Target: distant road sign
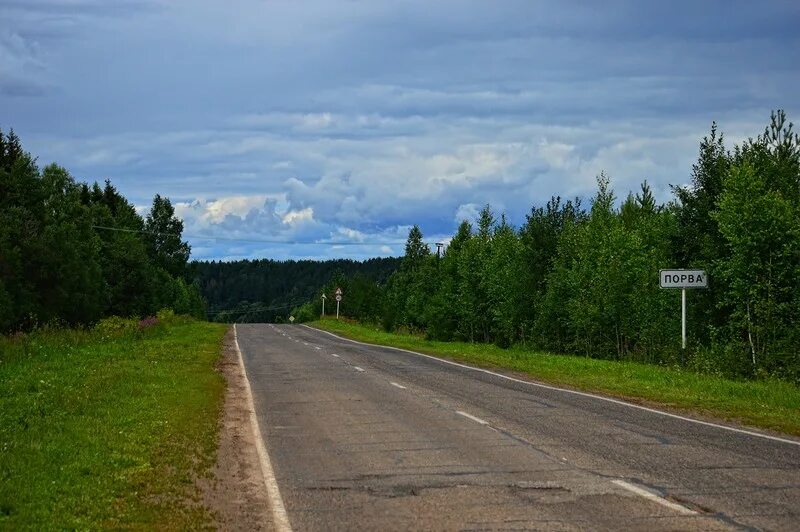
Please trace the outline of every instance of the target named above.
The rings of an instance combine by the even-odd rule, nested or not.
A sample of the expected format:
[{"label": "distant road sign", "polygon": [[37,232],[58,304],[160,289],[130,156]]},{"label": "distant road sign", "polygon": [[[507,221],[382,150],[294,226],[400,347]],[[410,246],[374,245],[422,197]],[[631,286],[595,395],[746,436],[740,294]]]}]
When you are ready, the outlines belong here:
[{"label": "distant road sign", "polygon": [[335,292],[335,293],[337,296],[341,296],[343,292],[342,292],[341,288],[337,288]]},{"label": "distant road sign", "polygon": [[342,296],[339,294],[338,293],[335,297],[336,301],[338,302],[342,300]]},{"label": "distant road sign", "polygon": [[664,269],[660,271],[660,288],[677,288],[681,289],[694,288],[707,288],[708,284],[708,277],[705,270],[692,270],[680,269],[670,270]]},{"label": "distant road sign", "polygon": [[289,319],[290,322],[294,322],[295,320],[294,316],[290,316]]}]

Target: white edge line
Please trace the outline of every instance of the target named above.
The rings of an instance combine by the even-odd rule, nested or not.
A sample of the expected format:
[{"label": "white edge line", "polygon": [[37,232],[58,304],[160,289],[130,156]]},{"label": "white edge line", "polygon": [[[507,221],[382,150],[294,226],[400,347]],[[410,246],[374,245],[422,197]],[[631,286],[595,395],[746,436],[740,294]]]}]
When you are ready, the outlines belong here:
[{"label": "white edge line", "polygon": [[396,387],[400,389],[407,389],[406,386],[401,385],[395,382],[391,382],[390,380],[390,383],[391,385]]},{"label": "white edge line", "polygon": [[463,364],[405,349],[377,344],[372,344],[349,339],[324,330],[314,328],[304,324],[306,328],[333,336],[339,339],[362,345],[394,350],[409,353],[443,363],[491,375],[511,381],[537,387],[600,400],[684,421],[770,440],[800,446],[800,441],[792,440],[719,424],[695,419],[643,406],[630,403],[620,400],[589,393],[523,380],[497,373],[492,371]]},{"label": "white edge line", "polygon": [[340,358],[340,355],[336,354],[331,354],[331,356],[335,357]]},{"label": "white edge line", "polygon": [[235,346],[237,352],[239,365],[245,381],[245,392],[250,412],[251,427],[254,435],[262,473],[275,526],[279,532],[291,532],[291,525],[278,486],[271,463],[269,455],[258,424],[252,393],[242,355],[238,342],[236,324],[233,325]]},{"label": "white edge line", "polygon": [[697,512],[679,504],[668,500],[656,494],[620,479],[611,480],[612,483],[625,489],[642,497],[679,512],[686,515],[695,515]]},{"label": "white edge line", "polygon": [[360,372],[363,372],[366,371],[362,368],[358,366],[353,366],[354,369]]},{"label": "white edge line", "polygon": [[456,413],[460,415],[478,423],[482,425],[488,425],[490,424],[486,421],[482,419],[465,412],[461,411],[456,411]]}]

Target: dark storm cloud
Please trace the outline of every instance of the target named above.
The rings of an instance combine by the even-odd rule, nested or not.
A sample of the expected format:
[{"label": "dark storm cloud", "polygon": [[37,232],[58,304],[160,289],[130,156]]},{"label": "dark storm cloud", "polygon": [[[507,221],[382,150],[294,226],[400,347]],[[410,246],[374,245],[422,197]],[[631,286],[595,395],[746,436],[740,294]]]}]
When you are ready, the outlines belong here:
[{"label": "dark storm cloud", "polygon": [[[622,195],[646,177],[662,201],[669,198],[669,184],[687,182],[699,139],[716,119],[732,140],[760,132],[771,108],[785,107],[792,118],[798,110],[799,8],[795,2],[624,2],[448,1],[357,2],[349,1],[176,1],[16,0],[0,5],[0,127],[13,126],[42,161],[58,160],[81,179],[110,179],[143,207],[157,190],[179,202],[189,231],[203,235],[274,236],[299,240],[373,239],[390,242],[415,222],[433,239],[452,233],[458,218],[489,202],[519,224],[531,205],[543,203],[551,194],[590,196],[596,174],[606,169]],[[276,256],[389,253],[380,245],[362,249],[303,247],[273,248],[198,241],[194,252],[202,257],[272,253]]]}]

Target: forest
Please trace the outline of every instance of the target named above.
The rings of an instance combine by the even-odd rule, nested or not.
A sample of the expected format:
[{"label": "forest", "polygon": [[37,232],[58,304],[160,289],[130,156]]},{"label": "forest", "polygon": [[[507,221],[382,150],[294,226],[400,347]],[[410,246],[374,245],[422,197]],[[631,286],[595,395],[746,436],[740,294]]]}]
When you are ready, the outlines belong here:
[{"label": "forest", "polygon": [[[107,181],[104,186],[76,181],[66,169],[52,163],[41,170],[13,131],[0,135],[0,333],[29,330],[43,324],[85,325],[110,315],[145,316],[164,308],[217,321],[281,321],[291,313],[299,320],[314,320],[321,312],[320,294],[326,293],[331,314],[335,287],[344,289],[343,315],[381,325],[384,329],[416,332],[433,339],[494,343],[502,347],[519,344],[546,351],[665,365],[682,364],[694,370],[736,377],[774,376],[800,383],[800,141],[783,111],[776,111],[762,133],[729,149],[715,124],[703,140],[687,186],[673,186],[673,197],[665,203],[657,202],[646,180],[637,191],[618,198],[606,173],[598,175],[595,195],[588,201],[553,197],[543,206],[534,206],[518,228],[487,205],[473,223],[463,221],[441,256],[431,251],[417,225],[410,230],[404,257],[365,260],[189,262],[190,246],[182,240],[183,226],[168,199],[157,195],[145,217]],[[691,290],[688,296],[688,349],[680,350],[680,291],[660,289],[657,276],[661,268],[699,268],[709,272],[709,289]]]},{"label": "forest", "polygon": [[63,168],[55,164],[39,169],[34,158],[24,150],[20,140],[12,128],[7,135],[0,132],[0,333],[29,330],[44,325],[87,325],[107,316],[151,316],[164,307],[179,313],[203,317],[205,304],[197,288],[191,281],[187,264],[191,247],[181,240],[183,227],[168,199],[156,194],[147,217],[140,216],[132,204],[107,181],[104,186],[78,182]]},{"label": "forest", "polygon": [[[381,286],[354,277],[326,283],[320,288],[331,298],[334,284],[344,287],[343,314],[359,320],[381,324],[388,331],[402,330],[423,334],[432,339],[495,343],[504,347],[519,343],[541,350],[601,358],[631,360],[663,365],[684,365],[697,371],[735,377],[775,376],[800,384],[800,140],[782,111],[776,111],[763,133],[729,149],[715,124],[701,143],[689,186],[673,186],[673,198],[666,203],[657,203],[646,180],[638,191],[618,200],[608,175],[599,174],[596,192],[586,206],[580,199],[552,198],[545,206],[532,208],[522,227],[514,227],[487,204],[474,225],[464,220],[441,257],[431,251],[418,227],[411,229],[399,269]],[[709,289],[688,291],[688,346],[683,354],[680,345],[680,291],[659,288],[659,270],[665,268],[704,268],[709,276]],[[301,319],[314,319],[320,314],[320,301],[316,298],[292,311]]]},{"label": "forest", "polygon": [[208,316],[211,321],[228,322],[283,322],[289,315],[291,309],[319,295],[320,285],[331,283],[343,283],[345,279],[354,279],[360,286],[384,284],[399,266],[400,258],[375,258],[364,261],[341,259],[323,261],[301,260],[276,261],[267,259],[223,262],[211,261],[195,261],[190,264],[194,279],[208,303]]}]

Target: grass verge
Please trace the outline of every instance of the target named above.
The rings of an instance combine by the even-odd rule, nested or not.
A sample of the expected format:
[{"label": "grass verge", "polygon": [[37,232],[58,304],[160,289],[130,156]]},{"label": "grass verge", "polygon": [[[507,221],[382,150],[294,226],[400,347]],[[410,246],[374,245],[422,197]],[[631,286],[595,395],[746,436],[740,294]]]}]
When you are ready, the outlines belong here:
[{"label": "grass verge", "polygon": [[800,435],[800,387],[779,380],[735,381],[678,369],[631,362],[600,360],[575,356],[551,354],[517,348],[505,349],[486,344],[429,341],[419,336],[388,333],[376,327],[349,322],[328,319],[309,323],[313,326],[362,342],[398,347],[480,367],[512,371],[546,383],[623,398],[633,402],[657,404],[675,410],[686,411],[789,434]]},{"label": "grass verge", "polygon": [[184,529],[207,525],[210,517],[199,501],[195,478],[209,473],[215,457],[218,415],[223,401],[224,379],[214,369],[227,326],[174,318],[144,329],[125,321],[88,331],[62,330],[39,331],[23,338],[0,338],[0,529],[56,529],[132,528]]}]

